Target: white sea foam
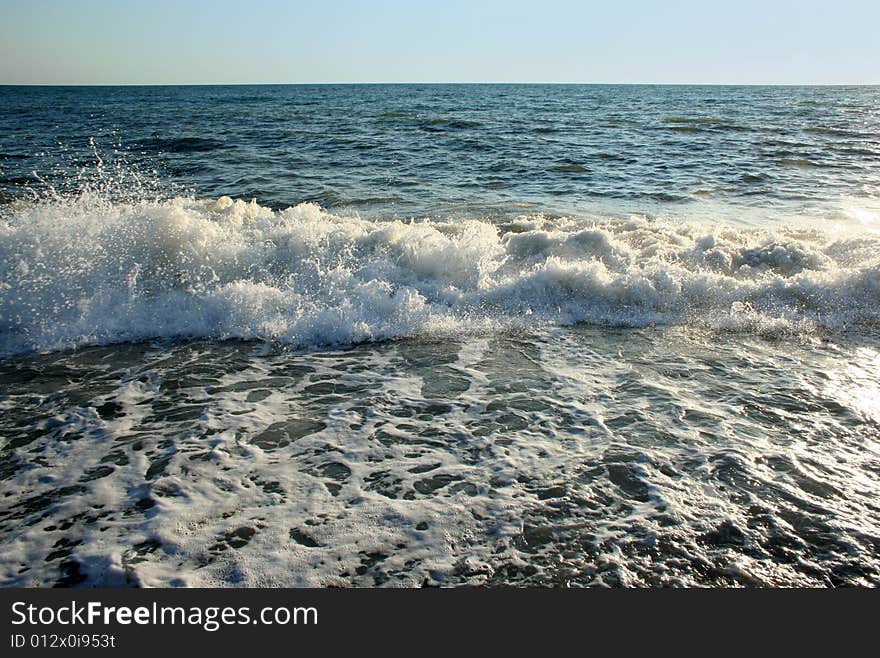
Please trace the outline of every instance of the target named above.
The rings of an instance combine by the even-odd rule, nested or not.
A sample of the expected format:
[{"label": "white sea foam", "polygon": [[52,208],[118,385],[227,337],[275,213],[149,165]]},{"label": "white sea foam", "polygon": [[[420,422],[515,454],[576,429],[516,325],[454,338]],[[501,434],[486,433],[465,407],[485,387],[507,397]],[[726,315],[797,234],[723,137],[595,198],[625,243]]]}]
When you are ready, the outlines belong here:
[{"label": "white sea foam", "polygon": [[630,331],[578,326],[450,340],[412,340],[298,354],[260,344],[197,342],[88,349],[2,362],[12,403],[0,417],[0,436],[5,456],[0,477],[0,583],[7,586],[391,586],[508,584],[821,586],[878,584],[878,427],[877,340],[850,336],[824,341],[777,341],[740,333],[719,337],[686,327]]},{"label": "white sea foam", "polygon": [[113,203],[85,194],[81,198],[5,206],[0,221],[0,352],[11,353],[160,337],[254,338],[278,341],[301,347],[342,344],[440,332],[465,332],[492,327],[551,325],[579,322],[625,326],[682,323],[741,330],[806,331],[822,328],[833,330],[880,319],[880,239],[875,234],[795,227],[749,228],[633,218],[625,220],[525,217],[502,227],[486,221],[384,221],[334,215],[310,203],[278,211],[226,197],[210,201],[179,197],[157,202]]}]

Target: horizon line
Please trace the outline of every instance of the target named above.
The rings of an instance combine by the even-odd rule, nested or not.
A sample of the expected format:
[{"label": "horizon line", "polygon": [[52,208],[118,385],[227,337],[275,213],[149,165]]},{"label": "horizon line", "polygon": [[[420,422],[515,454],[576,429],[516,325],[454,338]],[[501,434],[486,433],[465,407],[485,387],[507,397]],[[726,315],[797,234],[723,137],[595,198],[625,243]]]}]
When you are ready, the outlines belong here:
[{"label": "horizon line", "polygon": [[232,86],[334,86],[425,85],[516,85],[547,86],[551,85],[566,86],[684,86],[749,87],[873,87],[880,86],[880,82],[864,83],[827,82],[821,83],[775,82],[602,82],[490,81],[360,81],[354,82],[336,81],[326,82],[187,82],[165,83],[158,82],[140,83],[93,83],[87,82],[65,83],[46,83],[38,82],[14,83],[0,82],[0,87],[209,87]]}]

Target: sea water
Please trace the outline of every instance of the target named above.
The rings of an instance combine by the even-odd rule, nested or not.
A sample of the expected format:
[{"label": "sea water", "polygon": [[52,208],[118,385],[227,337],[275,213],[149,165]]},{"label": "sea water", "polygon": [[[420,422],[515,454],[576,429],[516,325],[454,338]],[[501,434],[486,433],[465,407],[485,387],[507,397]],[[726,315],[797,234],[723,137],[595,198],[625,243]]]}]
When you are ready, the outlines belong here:
[{"label": "sea water", "polygon": [[0,88],[0,583],[7,585],[279,586],[581,585],[878,585],[880,576],[880,88],[473,85]]}]

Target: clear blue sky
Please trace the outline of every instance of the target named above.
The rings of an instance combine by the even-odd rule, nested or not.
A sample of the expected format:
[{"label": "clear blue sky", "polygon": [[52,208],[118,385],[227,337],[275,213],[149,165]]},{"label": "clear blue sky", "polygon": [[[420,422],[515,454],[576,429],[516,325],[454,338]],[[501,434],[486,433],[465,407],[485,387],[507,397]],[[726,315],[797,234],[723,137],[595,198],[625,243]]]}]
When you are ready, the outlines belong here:
[{"label": "clear blue sky", "polygon": [[767,0],[701,1],[449,0],[306,0],[212,0],[0,0],[0,84],[119,84],[510,81],[521,82],[880,84],[880,0]]}]

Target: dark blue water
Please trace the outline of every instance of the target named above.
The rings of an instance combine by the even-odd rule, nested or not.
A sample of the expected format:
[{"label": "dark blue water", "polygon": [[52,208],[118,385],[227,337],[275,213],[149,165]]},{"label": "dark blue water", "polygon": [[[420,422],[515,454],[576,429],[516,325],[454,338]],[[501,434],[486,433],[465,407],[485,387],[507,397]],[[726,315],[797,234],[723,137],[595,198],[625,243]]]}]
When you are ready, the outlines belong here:
[{"label": "dark blue water", "polygon": [[505,210],[513,203],[533,204],[549,211],[569,211],[612,199],[635,211],[654,212],[664,203],[691,204],[708,200],[762,207],[877,196],[880,155],[880,87],[737,87],[528,85],[328,85],[318,86],[0,88],[0,190],[7,199],[20,195],[24,184],[38,190],[44,185],[33,174],[60,188],[76,182],[59,180],[59,170],[69,173],[94,161],[88,142],[93,139],[105,161],[119,156],[149,172],[157,168],[164,185],[177,185],[200,196],[228,195],[279,208],[313,200],[324,207],[390,211],[403,216],[435,216],[471,204]]},{"label": "dark blue water", "polygon": [[492,584],[558,586],[878,586],[880,575],[880,87],[350,86],[87,88],[0,88],[0,584],[32,586],[447,586]]}]

